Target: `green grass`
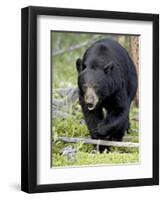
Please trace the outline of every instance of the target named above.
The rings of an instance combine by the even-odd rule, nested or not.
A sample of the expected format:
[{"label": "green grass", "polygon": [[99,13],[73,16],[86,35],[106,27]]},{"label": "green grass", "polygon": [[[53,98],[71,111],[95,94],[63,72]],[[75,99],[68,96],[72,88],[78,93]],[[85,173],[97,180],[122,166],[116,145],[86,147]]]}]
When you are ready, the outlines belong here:
[{"label": "green grass", "polygon": [[75,166],[90,165],[109,164],[126,164],[137,163],[139,160],[139,154],[138,152],[128,153],[111,152],[107,153],[95,153],[97,154],[82,152],[78,152],[73,160],[69,160],[66,156],[62,156],[58,154],[53,154],[52,161],[52,166],[58,166],[56,167],[67,166]]}]

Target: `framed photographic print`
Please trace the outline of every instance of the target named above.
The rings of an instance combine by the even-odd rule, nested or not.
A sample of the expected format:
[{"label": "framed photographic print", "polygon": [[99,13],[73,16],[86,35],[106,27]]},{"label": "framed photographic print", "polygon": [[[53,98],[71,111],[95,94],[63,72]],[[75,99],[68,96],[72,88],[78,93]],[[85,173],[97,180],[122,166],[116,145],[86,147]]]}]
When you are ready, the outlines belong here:
[{"label": "framed photographic print", "polygon": [[22,120],[21,186],[22,190],[29,193],[59,191],[123,187],[153,185],[159,185],[159,16],[155,14],[133,13],[104,11],[41,7],[30,7],[22,8],[22,91]]}]

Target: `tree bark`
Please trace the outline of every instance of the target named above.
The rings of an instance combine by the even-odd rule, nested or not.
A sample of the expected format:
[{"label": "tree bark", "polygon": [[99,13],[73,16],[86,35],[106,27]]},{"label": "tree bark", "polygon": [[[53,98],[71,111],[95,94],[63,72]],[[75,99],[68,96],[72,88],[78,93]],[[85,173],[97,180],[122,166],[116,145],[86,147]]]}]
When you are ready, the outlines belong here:
[{"label": "tree bark", "polygon": [[134,63],[135,64],[138,77],[138,87],[137,92],[135,98],[135,103],[137,107],[139,104],[139,37],[137,36],[131,36],[131,41],[130,39],[131,43],[131,56]]}]

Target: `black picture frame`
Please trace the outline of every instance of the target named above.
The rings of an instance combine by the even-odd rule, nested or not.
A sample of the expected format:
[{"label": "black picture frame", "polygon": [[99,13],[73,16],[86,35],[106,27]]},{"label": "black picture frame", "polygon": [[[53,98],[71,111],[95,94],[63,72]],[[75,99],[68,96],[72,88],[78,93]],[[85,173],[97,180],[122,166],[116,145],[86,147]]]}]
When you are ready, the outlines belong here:
[{"label": "black picture frame", "polygon": [[[137,186],[158,185],[159,183],[159,14],[132,13],[94,10],[71,9],[61,8],[39,7],[30,6],[22,9],[21,14],[21,78],[22,76],[21,85],[21,149],[21,190],[29,193],[63,191],[73,190],[94,189],[106,188],[125,187]],[[125,180],[102,181],[88,182],[83,182],[56,184],[38,185],[37,182],[37,58],[37,15],[65,16],[89,18],[116,19],[146,21],[151,21],[153,24],[153,178],[145,178]]]}]

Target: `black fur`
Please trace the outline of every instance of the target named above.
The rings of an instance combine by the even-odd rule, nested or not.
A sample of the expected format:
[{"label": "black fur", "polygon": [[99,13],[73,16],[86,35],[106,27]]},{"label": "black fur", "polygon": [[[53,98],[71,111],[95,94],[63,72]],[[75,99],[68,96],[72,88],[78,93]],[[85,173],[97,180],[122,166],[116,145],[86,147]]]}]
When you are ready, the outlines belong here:
[{"label": "black fur", "polygon": [[[117,42],[110,39],[105,39],[98,41],[89,48],[86,51],[82,59],[84,60],[78,59],[76,63],[78,74],[79,100],[82,108],[86,123],[90,132],[92,138],[110,140],[121,141],[123,136],[129,125],[129,111],[131,103],[136,93],[137,87],[137,76],[135,67],[133,63],[126,50],[119,44]],[[85,103],[84,98],[84,91],[82,86],[86,83],[91,83],[92,85],[96,85],[96,87],[93,86],[96,93],[99,99],[99,102],[94,110],[89,111]],[[108,115],[104,116],[103,109],[107,110],[107,114]]]}]

